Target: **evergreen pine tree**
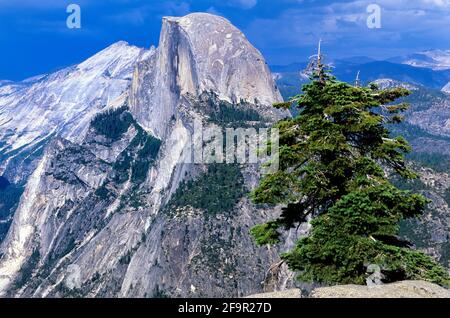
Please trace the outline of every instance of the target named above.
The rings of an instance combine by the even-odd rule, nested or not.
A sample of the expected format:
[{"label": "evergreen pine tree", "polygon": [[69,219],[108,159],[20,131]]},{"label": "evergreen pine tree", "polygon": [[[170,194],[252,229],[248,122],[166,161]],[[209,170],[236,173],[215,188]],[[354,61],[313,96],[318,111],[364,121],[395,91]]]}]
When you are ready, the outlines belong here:
[{"label": "evergreen pine tree", "polygon": [[367,267],[372,264],[380,266],[386,282],[410,279],[421,279],[442,284],[448,283],[448,276],[444,268],[422,253],[411,248],[410,244],[397,236],[400,220],[421,216],[428,202],[423,196],[396,188],[389,180],[389,174],[394,173],[405,179],[414,179],[418,176],[409,169],[403,155],[412,149],[402,137],[392,138],[386,124],[400,123],[403,119],[401,113],[409,107],[406,103],[392,104],[396,99],[409,95],[408,90],[400,88],[380,90],[374,85],[367,87],[352,86],[337,80],[325,71],[319,60],[319,70],[312,75],[311,82],[303,87],[303,93],[289,102],[275,105],[275,107],[289,108],[295,101],[301,114],[293,118],[285,119],[276,124],[280,132],[280,171],[262,178],[258,188],[251,193],[254,203],[279,204],[285,206],[279,218],[253,228],[251,232],[258,244],[275,244],[279,242],[282,232],[311,219],[312,228],[308,237],[300,239],[294,249],[282,255],[289,267],[299,273],[300,280],[328,283],[349,283],[364,284],[368,275]]}]

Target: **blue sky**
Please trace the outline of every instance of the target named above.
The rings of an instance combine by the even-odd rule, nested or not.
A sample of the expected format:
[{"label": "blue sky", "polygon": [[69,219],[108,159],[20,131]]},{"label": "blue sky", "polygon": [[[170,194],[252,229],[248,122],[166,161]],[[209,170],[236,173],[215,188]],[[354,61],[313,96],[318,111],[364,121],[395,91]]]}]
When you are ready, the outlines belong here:
[{"label": "blue sky", "polygon": [[[450,0],[349,0],[345,1],[303,0],[173,0],[166,1],[140,0],[0,0],[0,79],[19,80],[80,62],[116,41],[123,40],[138,46],[147,47],[158,43],[162,17],[168,15],[180,16],[193,12],[206,11],[224,16],[243,31],[254,45],[261,50],[270,64],[286,64],[305,60],[312,52],[319,38],[323,38],[325,50],[330,57],[368,56],[381,59],[428,49],[450,49]],[[66,28],[66,8],[70,3],[80,4],[82,28],[77,30]],[[374,3],[381,7],[381,29],[371,29],[367,27],[367,6]]]}]

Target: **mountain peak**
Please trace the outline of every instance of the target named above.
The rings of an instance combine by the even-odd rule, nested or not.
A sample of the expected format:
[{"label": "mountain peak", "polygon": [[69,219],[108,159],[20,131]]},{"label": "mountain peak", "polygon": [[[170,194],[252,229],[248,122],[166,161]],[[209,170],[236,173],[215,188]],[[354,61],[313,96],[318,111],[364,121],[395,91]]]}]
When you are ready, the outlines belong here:
[{"label": "mountain peak", "polygon": [[[243,33],[225,18],[206,13],[194,13],[180,18],[167,18],[171,22],[175,22],[180,32],[171,33],[170,37],[175,36],[179,45],[185,47],[188,53],[193,57],[189,63],[194,63],[195,67],[191,70],[198,83],[197,93],[212,90],[217,91],[222,99],[233,101],[245,100],[253,102],[257,99],[263,104],[271,104],[280,98],[263,56],[247,39]],[[187,87],[181,88],[189,91]]]},{"label": "mountain peak", "polygon": [[124,41],[119,41],[109,46],[96,54],[82,63],[78,65],[78,69],[82,70],[86,70],[96,68],[98,69],[107,67],[113,63],[118,65],[119,68],[125,64],[129,64],[130,60],[133,60],[144,51],[144,50],[135,46],[131,45]]},{"label": "mountain peak", "polygon": [[283,101],[263,56],[246,38],[241,31],[224,18],[210,14],[202,13],[196,13],[181,17],[164,17],[159,45],[154,56],[134,74],[138,77],[133,82],[132,94],[130,104],[133,113],[141,125],[150,130],[157,137],[163,136],[168,122],[172,116],[180,97],[188,95],[199,96],[205,92],[215,92],[220,100],[231,102],[246,101],[253,104],[264,105],[272,110],[272,103]]}]

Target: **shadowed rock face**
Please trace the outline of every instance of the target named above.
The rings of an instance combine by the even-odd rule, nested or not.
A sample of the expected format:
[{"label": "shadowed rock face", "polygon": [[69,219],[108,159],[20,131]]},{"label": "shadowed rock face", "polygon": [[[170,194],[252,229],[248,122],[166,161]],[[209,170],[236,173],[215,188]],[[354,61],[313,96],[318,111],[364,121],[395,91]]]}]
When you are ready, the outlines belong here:
[{"label": "shadowed rock face", "polygon": [[[8,235],[0,249],[0,291],[1,295],[31,297],[85,297],[242,296],[263,290],[267,269],[278,260],[279,249],[287,249],[300,234],[308,230],[306,226],[290,234],[285,247],[257,248],[248,234],[251,227],[280,213],[276,208],[256,208],[245,195],[257,182],[260,174],[256,166],[240,165],[234,179],[215,194],[217,200],[226,195],[227,188],[240,184],[242,190],[229,207],[212,213],[203,201],[204,208],[194,208],[199,204],[183,197],[184,205],[173,210],[168,205],[180,185],[191,178],[200,184],[209,168],[205,165],[183,163],[182,159],[188,150],[195,120],[203,121],[205,127],[225,127],[210,118],[211,111],[198,105],[207,105],[219,109],[219,105],[227,104],[228,116],[250,109],[259,115],[258,125],[268,125],[288,114],[274,109],[271,104],[282,100],[260,53],[250,45],[241,32],[224,19],[206,14],[195,14],[182,18],[164,18],[159,47],[137,55],[134,65],[134,76],[122,94],[113,94],[108,113],[98,110],[92,111],[86,124],[72,130],[65,126],[64,133],[51,138],[28,181]],[[290,286],[292,274],[285,270],[271,279],[272,289]],[[84,70],[96,69],[95,59],[82,64]],[[106,59],[115,59],[115,54],[107,54]],[[114,86],[112,92],[122,89]]]},{"label": "shadowed rock face", "polygon": [[0,176],[0,190],[2,190],[9,186],[10,184],[8,180],[2,176]]},{"label": "shadowed rock face", "polygon": [[[269,105],[275,100],[281,100],[265,61],[261,53],[250,44],[243,33],[223,18],[206,14],[194,14],[181,18],[166,18],[164,22],[170,28],[176,28],[181,38],[185,38],[181,42],[179,48],[180,55],[179,64],[181,92],[202,92],[211,90],[218,93],[220,99],[232,101],[238,101],[242,99],[249,102],[257,101],[263,105]],[[188,74],[192,65],[192,74],[191,78]],[[193,56],[194,60],[189,59]]]}]

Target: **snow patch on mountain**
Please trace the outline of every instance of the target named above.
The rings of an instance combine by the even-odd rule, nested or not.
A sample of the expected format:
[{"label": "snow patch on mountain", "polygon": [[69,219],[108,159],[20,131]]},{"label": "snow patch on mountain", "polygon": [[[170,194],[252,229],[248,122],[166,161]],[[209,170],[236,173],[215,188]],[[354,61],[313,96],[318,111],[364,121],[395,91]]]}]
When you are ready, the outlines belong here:
[{"label": "snow patch on mountain", "polygon": [[149,59],[140,63],[136,69],[130,95],[130,107],[133,114],[139,123],[156,137],[163,139],[167,132],[167,124],[174,115],[176,106],[184,95],[199,96],[203,93],[212,91],[216,93],[221,100],[232,102],[246,101],[261,108],[266,107],[268,116],[276,118],[275,110],[272,106],[273,101],[283,101],[262,54],[252,46],[243,33],[224,18],[204,13],[194,13],[181,18],[173,17],[164,17],[159,45]]},{"label": "snow patch on mountain", "polygon": [[435,70],[443,70],[450,69],[450,50],[429,50],[425,51],[406,57],[402,64],[412,65],[410,66],[428,68]]}]

